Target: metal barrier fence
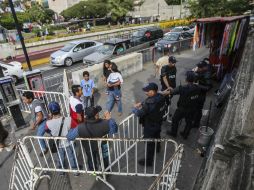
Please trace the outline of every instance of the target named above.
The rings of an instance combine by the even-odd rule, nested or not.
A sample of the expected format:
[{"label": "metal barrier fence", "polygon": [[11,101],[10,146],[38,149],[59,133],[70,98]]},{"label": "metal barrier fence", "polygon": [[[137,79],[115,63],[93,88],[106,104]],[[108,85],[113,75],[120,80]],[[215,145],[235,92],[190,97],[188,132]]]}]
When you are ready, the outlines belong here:
[{"label": "metal barrier fence", "polygon": [[[148,190],[162,190],[175,189],[176,187],[176,180],[177,178],[180,165],[181,164],[173,161],[177,160],[181,161],[181,159],[183,151],[183,145],[180,145],[176,152],[174,154],[171,158],[165,165],[163,169],[159,175],[153,183]],[[173,179],[175,180],[172,180]]]},{"label": "metal barrier fence", "polygon": [[29,105],[24,103],[22,100],[22,94],[25,92],[29,91],[34,93],[35,98],[39,99],[45,103],[46,108],[51,101],[55,101],[58,102],[61,108],[62,113],[65,117],[69,116],[69,108],[68,101],[67,101],[69,97],[66,97],[65,94],[57,92],[40,91],[26,90],[21,89],[17,89],[17,92],[21,101],[20,105],[21,111],[27,112],[31,112],[31,109]]},{"label": "metal barrier fence", "polygon": [[[179,146],[175,141],[168,139],[162,139],[158,140],[152,139],[117,139],[113,138],[109,139],[104,138],[92,139],[77,139],[68,146],[60,148],[57,147],[57,152],[53,154],[50,149],[48,154],[39,155],[41,152],[40,139],[44,139],[48,147],[52,142],[55,143],[58,139],[62,142],[67,142],[66,138],[60,137],[25,137],[19,144],[17,148],[17,157],[16,157],[9,190],[24,189],[34,190],[39,179],[46,176],[42,176],[43,172],[63,172],[77,174],[85,173],[86,174],[97,174],[96,178],[102,181],[111,189],[115,189],[106,178],[106,175],[145,177],[159,177],[155,180],[156,184],[161,181],[166,188],[169,190],[174,188],[179,170],[183,149],[182,145]],[[148,155],[148,147],[150,147],[154,145],[154,155],[152,164],[145,163],[142,167],[139,163],[140,158],[146,160]],[[148,188],[152,182],[148,182],[150,178],[146,180],[148,183],[144,185],[144,189]],[[166,178],[166,180],[157,180]],[[63,153],[66,153],[64,158]],[[19,186],[23,188],[16,188]],[[160,174],[162,170],[164,172]],[[159,149],[159,144],[161,148]]]}]

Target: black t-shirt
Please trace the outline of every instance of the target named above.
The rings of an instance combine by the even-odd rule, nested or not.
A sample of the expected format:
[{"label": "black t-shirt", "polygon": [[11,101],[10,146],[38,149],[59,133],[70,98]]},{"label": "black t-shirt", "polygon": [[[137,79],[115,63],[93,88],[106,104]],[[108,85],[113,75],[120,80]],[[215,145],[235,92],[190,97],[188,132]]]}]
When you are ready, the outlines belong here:
[{"label": "black t-shirt", "polygon": [[104,77],[107,79],[109,76],[111,72],[110,70],[104,70],[103,73]]},{"label": "black t-shirt", "polygon": [[176,71],[177,73],[176,67],[171,67],[168,65],[166,65],[162,67],[161,70],[161,74],[160,78],[162,83],[165,85],[163,79],[163,78],[165,75],[167,79],[169,84],[172,88],[175,88],[176,86]]}]

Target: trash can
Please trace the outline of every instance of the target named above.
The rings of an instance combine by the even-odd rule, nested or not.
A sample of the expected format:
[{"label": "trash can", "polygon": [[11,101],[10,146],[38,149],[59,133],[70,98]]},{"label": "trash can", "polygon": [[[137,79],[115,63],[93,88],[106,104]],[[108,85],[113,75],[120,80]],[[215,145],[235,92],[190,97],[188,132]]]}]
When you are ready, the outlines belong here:
[{"label": "trash can", "polygon": [[214,134],[214,130],[212,128],[204,126],[203,126],[199,128],[199,133],[200,131],[198,142],[201,146],[205,147],[208,146],[209,143],[213,134]]}]

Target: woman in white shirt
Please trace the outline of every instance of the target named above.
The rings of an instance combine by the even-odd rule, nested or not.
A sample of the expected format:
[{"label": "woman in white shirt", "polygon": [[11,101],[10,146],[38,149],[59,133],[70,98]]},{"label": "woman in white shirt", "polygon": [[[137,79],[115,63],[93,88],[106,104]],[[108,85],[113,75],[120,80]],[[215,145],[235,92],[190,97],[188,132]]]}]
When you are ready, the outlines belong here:
[{"label": "woman in white shirt", "polygon": [[107,83],[108,89],[109,94],[107,104],[106,106],[108,111],[111,112],[114,106],[115,102],[117,103],[118,107],[118,115],[120,116],[122,115],[122,111],[121,90],[121,84],[123,83],[123,79],[121,73],[118,69],[116,64],[113,61],[110,66],[111,73],[107,79]]}]

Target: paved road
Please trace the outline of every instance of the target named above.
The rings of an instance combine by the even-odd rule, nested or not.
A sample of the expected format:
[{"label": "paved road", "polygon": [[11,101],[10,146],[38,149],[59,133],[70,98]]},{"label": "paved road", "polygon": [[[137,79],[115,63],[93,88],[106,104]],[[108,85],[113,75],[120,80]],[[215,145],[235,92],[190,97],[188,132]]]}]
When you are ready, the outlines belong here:
[{"label": "paved road", "polygon": [[[152,63],[144,64],[144,70],[140,72],[135,74],[131,77],[125,79],[124,84],[122,88],[124,113],[120,119],[116,113],[116,109],[113,110],[113,116],[119,121],[125,118],[130,112],[132,106],[135,102],[144,100],[145,96],[141,89],[145,83],[153,81],[159,83],[159,79],[154,77],[154,67]],[[183,159],[182,166],[179,176],[177,184],[177,188],[184,190],[190,190],[194,183],[197,174],[202,162],[202,158],[198,154],[196,150],[198,146],[196,142],[198,137],[197,129],[193,129],[190,136],[189,140],[184,140],[179,137],[175,140],[179,143],[183,143],[185,146],[185,151]],[[178,61],[176,66],[177,68],[177,84],[184,83],[184,76],[186,71],[192,69],[195,65],[197,63],[209,53],[206,49],[201,49],[194,53],[190,50],[182,52],[180,55],[176,55]],[[4,164],[0,166],[0,182],[4,190],[7,189],[9,179],[12,160],[7,158],[8,153],[0,153],[0,161]],[[97,94],[95,99],[98,105],[99,103],[104,109],[107,98],[103,90]],[[78,186],[79,187],[84,187],[88,182],[84,179],[88,178],[77,178],[73,184],[71,189],[79,190]],[[122,187],[119,189],[127,189],[129,188],[122,188],[134,180],[127,178],[123,184],[118,184],[118,178],[112,178],[110,182],[111,182],[117,187]],[[46,70],[42,73],[45,76],[53,75],[60,72],[64,69],[62,68],[58,68],[51,70],[46,71],[48,68],[41,68]],[[104,189],[106,189],[104,185],[100,184],[96,185],[97,182],[90,178],[94,190]],[[162,128],[162,138],[171,138],[164,133],[170,128],[170,124],[166,123]],[[172,112],[175,110],[177,97],[173,97]],[[131,188],[136,189],[141,186],[139,185]],[[72,67],[78,66],[83,63],[79,63],[81,64],[73,65]],[[4,158],[8,161],[3,162]],[[207,103],[206,103],[205,107],[208,107]],[[140,180],[144,183],[147,182]],[[207,101],[208,103],[209,99],[208,97]]]}]

